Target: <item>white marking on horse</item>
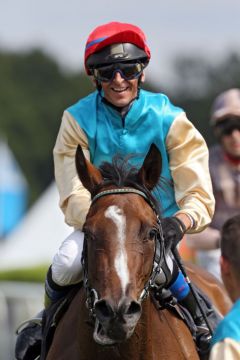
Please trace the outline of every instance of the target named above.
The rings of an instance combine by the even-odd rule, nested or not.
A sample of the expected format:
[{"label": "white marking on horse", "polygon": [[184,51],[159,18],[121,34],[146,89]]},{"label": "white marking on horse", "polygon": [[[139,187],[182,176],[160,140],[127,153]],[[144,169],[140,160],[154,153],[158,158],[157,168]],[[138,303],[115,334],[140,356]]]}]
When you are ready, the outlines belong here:
[{"label": "white marking on horse", "polygon": [[129,282],[129,274],[127,262],[127,254],[125,249],[126,231],[126,218],[121,210],[121,209],[114,205],[111,205],[105,212],[105,216],[113,221],[117,228],[117,235],[118,245],[116,257],[114,261],[115,268],[120,279],[123,292],[124,295],[125,293],[126,287]]}]

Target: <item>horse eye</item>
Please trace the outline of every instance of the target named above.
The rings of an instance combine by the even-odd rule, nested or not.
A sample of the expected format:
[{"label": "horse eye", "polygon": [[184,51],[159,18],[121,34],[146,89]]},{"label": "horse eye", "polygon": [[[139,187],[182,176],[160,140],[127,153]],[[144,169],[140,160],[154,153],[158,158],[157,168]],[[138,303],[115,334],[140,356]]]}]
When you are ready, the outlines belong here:
[{"label": "horse eye", "polygon": [[157,233],[156,229],[151,229],[148,236],[150,238],[148,239],[154,240],[156,238],[157,234]]}]

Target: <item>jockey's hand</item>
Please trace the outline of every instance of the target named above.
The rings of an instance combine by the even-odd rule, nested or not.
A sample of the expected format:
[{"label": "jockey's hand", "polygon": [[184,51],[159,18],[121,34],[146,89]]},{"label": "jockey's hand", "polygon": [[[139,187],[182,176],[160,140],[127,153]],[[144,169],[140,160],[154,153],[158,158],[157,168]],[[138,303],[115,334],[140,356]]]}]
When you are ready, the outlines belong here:
[{"label": "jockey's hand", "polygon": [[186,227],[180,219],[176,217],[166,217],[161,220],[162,227],[165,244],[167,249],[174,248],[176,247],[179,242],[183,237],[186,231]]}]

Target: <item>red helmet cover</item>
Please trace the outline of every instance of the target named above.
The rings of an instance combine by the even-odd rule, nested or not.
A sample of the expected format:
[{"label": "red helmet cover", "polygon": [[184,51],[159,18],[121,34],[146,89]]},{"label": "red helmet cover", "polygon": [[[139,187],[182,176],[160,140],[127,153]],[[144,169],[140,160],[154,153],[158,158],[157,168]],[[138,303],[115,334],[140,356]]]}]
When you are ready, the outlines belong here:
[{"label": "red helmet cover", "polygon": [[89,56],[99,51],[103,48],[109,45],[116,43],[131,43],[137,46],[145,52],[149,60],[151,56],[150,50],[146,43],[146,39],[145,35],[142,30],[138,27],[134,25],[126,23],[115,22],[112,22],[99,26],[92,31],[87,40],[85,50],[85,56],[84,61],[86,70],[89,75],[90,73],[88,67],[86,66],[86,62]]}]

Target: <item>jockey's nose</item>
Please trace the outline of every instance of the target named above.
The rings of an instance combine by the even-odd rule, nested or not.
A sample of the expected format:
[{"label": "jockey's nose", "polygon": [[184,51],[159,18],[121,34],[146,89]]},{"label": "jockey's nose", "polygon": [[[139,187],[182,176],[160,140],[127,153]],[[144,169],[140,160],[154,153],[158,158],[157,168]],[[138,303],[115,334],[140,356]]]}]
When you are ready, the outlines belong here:
[{"label": "jockey's nose", "polygon": [[121,81],[125,80],[119,71],[116,71],[112,80],[112,81],[117,82],[123,82]]},{"label": "jockey's nose", "polygon": [[110,301],[106,300],[108,299],[103,299],[96,302],[95,307],[96,315],[100,322],[103,323],[109,322],[111,320],[116,318],[120,321],[126,322],[130,322],[131,320],[135,322],[140,317],[141,313],[141,306],[139,302],[135,301],[130,298],[127,297],[122,300],[118,306],[113,306]]}]

